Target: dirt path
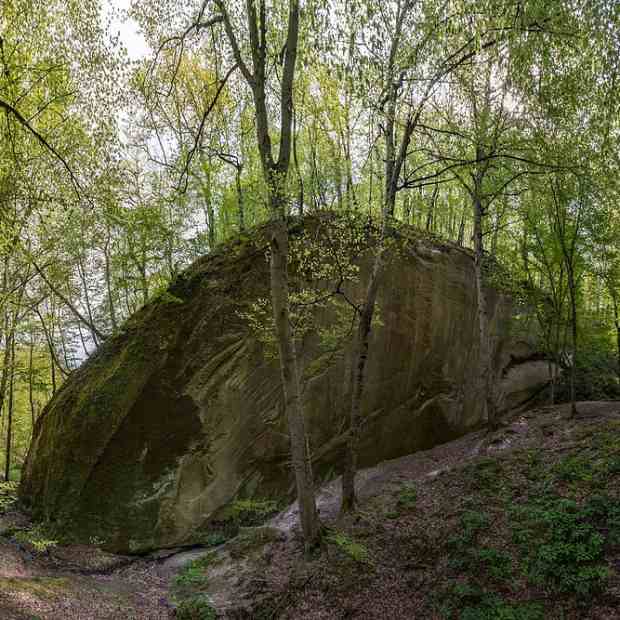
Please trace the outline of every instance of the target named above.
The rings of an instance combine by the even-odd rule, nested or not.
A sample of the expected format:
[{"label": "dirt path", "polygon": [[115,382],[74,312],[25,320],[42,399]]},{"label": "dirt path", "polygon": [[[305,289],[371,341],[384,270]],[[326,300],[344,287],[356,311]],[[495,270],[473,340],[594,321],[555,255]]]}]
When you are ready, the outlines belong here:
[{"label": "dirt path", "polygon": [[174,617],[168,591],[169,584],[174,572],[155,559],[137,559],[108,555],[94,547],[80,546],[61,546],[39,553],[7,537],[0,537],[0,619],[5,620],[131,620],[165,620]]}]

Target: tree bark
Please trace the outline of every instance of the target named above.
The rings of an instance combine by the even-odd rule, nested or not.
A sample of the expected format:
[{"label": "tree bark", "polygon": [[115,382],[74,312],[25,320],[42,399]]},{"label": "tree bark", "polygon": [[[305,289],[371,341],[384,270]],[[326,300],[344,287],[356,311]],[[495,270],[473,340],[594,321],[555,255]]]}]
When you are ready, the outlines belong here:
[{"label": "tree bark", "polygon": [[480,180],[475,178],[474,185],[473,206],[474,228],[474,267],[478,302],[477,307],[479,338],[479,388],[484,398],[487,422],[490,428],[495,428],[498,423],[492,378],[490,337],[489,332],[488,300],[484,284],[483,264],[484,258],[483,231],[482,226],[484,210],[480,196]]},{"label": "tree bark", "polygon": [[295,478],[302,530],[307,545],[312,546],[319,536],[318,519],[315,501],[313,476],[308,448],[304,411],[296,350],[290,322],[288,272],[288,230],[284,220],[276,220],[270,242],[270,271],[271,295],[280,362],[281,379],[284,395],[284,401],[290,439],[292,468]]},{"label": "tree bark", "polygon": [[118,327],[118,323],[117,321],[113,298],[111,278],[111,263],[109,250],[110,238],[111,237],[109,225],[106,225],[106,239],[104,247],[105,271],[105,275],[107,294],[107,299],[111,323],[113,331],[116,332]]},{"label": "tree bark", "polygon": [[238,221],[239,231],[242,232],[245,230],[245,213],[243,192],[242,188],[241,179],[243,165],[239,162],[235,167],[235,175],[237,198],[238,217]]},{"label": "tree bark", "polygon": [[32,429],[33,429],[36,421],[36,415],[34,403],[33,385],[34,379],[34,367],[33,363],[34,343],[34,339],[31,333],[31,336],[29,346],[29,353],[28,376],[28,389],[29,401],[31,416]]},{"label": "tree bark", "polygon": [[611,283],[608,287],[610,291],[610,294],[612,301],[614,316],[614,323],[616,331],[617,362],[617,374],[620,381],[620,310],[618,301],[617,297],[613,288],[614,283]]},{"label": "tree bark", "polygon": [[382,191],[380,228],[376,251],[370,274],[365,297],[360,314],[353,355],[351,386],[351,404],[349,420],[349,431],[342,478],[342,512],[355,510],[357,499],[355,488],[359,443],[362,426],[362,417],[361,412],[372,322],[385,260],[387,231],[390,218],[394,215],[400,175],[407,157],[408,146],[420,115],[409,117],[399,143],[396,138],[396,104],[398,99],[400,86],[396,77],[396,58],[400,44],[403,26],[407,13],[412,7],[411,2],[403,5],[398,4],[395,32],[391,45],[387,71],[386,125],[384,131],[385,147],[385,176],[384,183],[380,185]]},{"label": "tree bark", "polygon": [[293,90],[299,36],[300,0],[289,0],[288,25],[283,57],[280,98],[280,134],[278,159],[274,161],[266,96],[267,80],[267,14],[265,2],[261,0],[257,9],[255,0],[246,0],[246,6],[251,53],[252,71],[243,59],[224,0],[215,0],[222,15],[224,25],[236,62],[252,91],[255,106],[256,134],[271,215],[272,227],[270,238],[270,289],[275,331],[278,346],[282,386],[291,447],[292,466],[295,479],[304,544],[307,551],[317,544],[320,532],[314,493],[314,486],[305,423],[305,419],[297,357],[290,319],[288,273],[289,245],[287,221],[286,179],[289,172],[292,146]]},{"label": "tree bark", "polygon": [[367,289],[365,301],[360,315],[354,348],[351,385],[351,398],[349,430],[342,481],[342,512],[349,512],[355,509],[357,498],[355,487],[355,478],[357,470],[358,448],[362,425],[362,416],[361,411],[365,379],[365,372],[368,355],[372,322],[384,259],[384,227],[381,237],[378,252],[373,263]]},{"label": "tree bark", "polygon": [[1,414],[4,406],[10,361],[11,343],[13,336],[13,328],[10,323],[10,314],[5,310],[4,331],[3,329],[4,337],[4,349],[3,364],[0,379],[0,414]]},{"label": "tree bark", "polygon": [[15,365],[15,339],[14,334],[11,338],[10,351],[9,391],[7,418],[7,431],[6,440],[5,463],[5,481],[10,482],[11,459],[12,453],[13,417],[14,393]]},{"label": "tree bark", "polygon": [[576,286],[572,261],[567,261],[567,269],[569,292],[571,311],[571,339],[572,357],[570,371],[570,388],[571,410],[571,416],[577,415],[576,400],[576,374],[577,352],[577,336],[578,338],[577,319]]}]

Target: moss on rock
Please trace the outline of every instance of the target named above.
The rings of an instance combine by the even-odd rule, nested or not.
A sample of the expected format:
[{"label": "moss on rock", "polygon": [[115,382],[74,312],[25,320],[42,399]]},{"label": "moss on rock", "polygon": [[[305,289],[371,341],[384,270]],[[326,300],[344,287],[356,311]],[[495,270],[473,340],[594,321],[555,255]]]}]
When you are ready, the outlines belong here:
[{"label": "moss on rock", "polygon": [[[20,497],[39,519],[47,520],[80,543],[96,536],[109,551],[138,552],[197,541],[216,512],[238,496],[284,497],[292,490],[286,427],[277,361],[270,357],[243,312],[257,300],[270,298],[263,228],[195,262],[165,290],[136,314],[65,382],[37,422],[20,489]],[[472,255],[459,247],[400,236],[396,236],[379,301],[382,323],[374,331],[369,360],[365,406],[366,423],[361,443],[360,466],[368,466],[446,441],[482,423],[482,401],[474,390],[477,360],[476,298]],[[305,389],[306,409],[318,477],[340,469],[350,356],[346,345],[330,363],[315,364]],[[492,293],[490,309],[498,374],[508,356],[510,300]],[[349,259],[360,264],[360,279],[347,283],[349,296],[357,299],[363,293],[369,258],[352,245]],[[309,367],[323,355],[315,329],[300,342],[301,365]],[[323,310],[317,314],[317,326],[332,324],[335,315]],[[291,282],[298,284],[304,279],[294,271]]]}]

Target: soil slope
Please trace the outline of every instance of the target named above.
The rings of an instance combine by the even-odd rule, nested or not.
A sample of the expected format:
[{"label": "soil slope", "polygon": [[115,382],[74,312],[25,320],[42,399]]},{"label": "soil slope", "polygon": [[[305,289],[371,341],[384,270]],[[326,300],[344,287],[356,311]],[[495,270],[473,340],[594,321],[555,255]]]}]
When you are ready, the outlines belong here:
[{"label": "soil slope", "polygon": [[506,427],[494,433],[476,432],[434,449],[380,464],[360,473],[361,505],[353,517],[338,518],[338,480],[322,488],[319,503],[326,530],[325,545],[308,561],[303,560],[293,505],[261,527],[235,527],[240,534],[221,545],[226,529],[212,533],[214,546],[139,558],[106,554],[95,545],[79,546],[54,545],[10,504],[6,491],[0,495],[0,617],[4,620],[134,619],[155,620],[175,617],[202,620],[222,616],[231,618],[328,619],[379,619],[396,618],[484,620],[620,620],[620,402],[580,403],[578,418],[569,419],[567,406],[536,409],[509,420]]}]

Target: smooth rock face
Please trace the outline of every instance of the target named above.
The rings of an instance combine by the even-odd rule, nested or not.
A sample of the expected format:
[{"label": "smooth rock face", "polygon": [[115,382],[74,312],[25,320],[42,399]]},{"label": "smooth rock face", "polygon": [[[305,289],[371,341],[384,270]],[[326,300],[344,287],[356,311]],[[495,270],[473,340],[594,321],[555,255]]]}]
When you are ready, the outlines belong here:
[{"label": "smooth rock face", "polygon": [[[279,498],[292,492],[292,478],[287,465],[288,445],[277,362],[267,356],[241,312],[257,299],[269,296],[265,245],[256,239],[231,245],[198,261],[179,277],[166,293],[144,307],[67,380],[38,420],[19,495],[37,517],[48,519],[78,540],[103,539],[108,550],[136,552],[190,543],[213,514],[238,494]],[[401,240],[386,270],[379,298],[381,325],[375,330],[371,345],[364,405],[366,420],[360,451],[360,468],[448,441],[483,423],[482,399],[476,392],[478,355],[473,260],[469,253],[456,247]],[[339,470],[344,436],[350,356],[346,351],[308,380],[305,387],[306,412],[317,479],[326,479]],[[493,293],[489,305],[494,345],[495,371],[498,377],[511,358],[510,301]],[[307,339],[300,354],[305,367],[320,355],[312,338]]]},{"label": "smooth rock face", "polygon": [[555,363],[544,360],[527,360],[505,369],[501,385],[501,392],[503,396],[503,402],[499,404],[502,410],[509,410],[520,406],[541,393],[550,383],[551,375],[558,376],[561,370]]}]

